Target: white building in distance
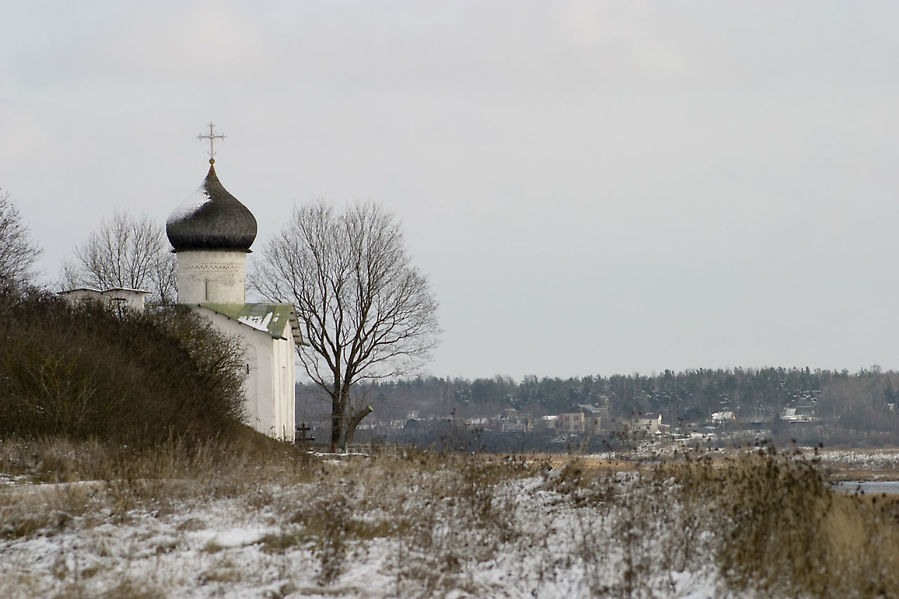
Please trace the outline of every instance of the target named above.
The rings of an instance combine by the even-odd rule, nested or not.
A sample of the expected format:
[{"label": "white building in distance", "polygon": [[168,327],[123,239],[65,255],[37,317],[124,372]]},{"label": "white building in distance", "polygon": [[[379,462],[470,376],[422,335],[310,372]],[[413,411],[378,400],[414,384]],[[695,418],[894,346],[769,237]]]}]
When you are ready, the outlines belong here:
[{"label": "white building in distance", "polygon": [[145,307],[145,299],[149,292],[142,290],[115,287],[103,290],[85,287],[64,290],[58,294],[74,303],[85,301],[98,301],[108,306],[120,309],[125,308],[137,311],[143,311]]},{"label": "white building in distance", "polygon": [[170,215],[166,224],[166,232],[177,258],[177,294],[179,303],[191,306],[210,320],[215,327],[226,335],[239,338],[243,349],[247,377],[245,386],[247,423],[256,430],[276,438],[292,442],[295,438],[295,348],[301,337],[294,306],[290,304],[246,303],[246,257],[256,236],[257,224],[251,212],[221,185],[214,168],[214,159],[210,159],[210,168],[202,186]]}]

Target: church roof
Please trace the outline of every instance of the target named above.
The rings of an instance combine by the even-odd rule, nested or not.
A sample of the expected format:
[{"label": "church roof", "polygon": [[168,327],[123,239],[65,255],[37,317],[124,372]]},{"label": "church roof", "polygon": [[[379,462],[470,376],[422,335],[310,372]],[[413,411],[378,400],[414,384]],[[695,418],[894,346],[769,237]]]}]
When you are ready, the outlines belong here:
[{"label": "church roof", "polygon": [[166,231],[169,241],[176,252],[187,250],[232,250],[249,252],[257,232],[257,224],[254,216],[246,207],[225,189],[219,180],[214,168],[214,160],[210,160],[210,168],[202,186],[189,198],[171,213],[166,224]]},{"label": "church roof", "polygon": [[257,330],[268,334],[275,339],[286,339],[287,324],[290,324],[292,336],[297,343],[302,343],[300,330],[294,306],[290,304],[266,303],[240,304],[204,303],[198,305]]}]

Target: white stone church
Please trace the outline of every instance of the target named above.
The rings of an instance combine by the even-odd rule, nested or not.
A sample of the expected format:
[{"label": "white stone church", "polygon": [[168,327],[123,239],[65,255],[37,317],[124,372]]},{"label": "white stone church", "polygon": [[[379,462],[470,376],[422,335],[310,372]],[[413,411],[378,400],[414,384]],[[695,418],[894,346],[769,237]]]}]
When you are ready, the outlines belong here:
[{"label": "white stone church", "polygon": [[257,232],[257,223],[252,213],[223,187],[218,178],[211,157],[209,171],[201,187],[169,216],[165,231],[177,257],[177,287],[178,303],[188,305],[206,317],[224,334],[238,337],[244,349],[247,378],[245,383],[247,423],[258,431],[282,440],[295,441],[295,346],[302,341],[294,307],[290,304],[246,303],[246,258]]}]

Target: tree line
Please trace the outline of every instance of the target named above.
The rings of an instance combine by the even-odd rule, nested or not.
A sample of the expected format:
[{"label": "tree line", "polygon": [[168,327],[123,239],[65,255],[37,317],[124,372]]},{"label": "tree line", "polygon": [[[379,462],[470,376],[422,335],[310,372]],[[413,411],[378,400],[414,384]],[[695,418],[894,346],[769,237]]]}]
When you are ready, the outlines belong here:
[{"label": "tree line", "polygon": [[[769,368],[698,369],[676,372],[669,370],[657,374],[595,375],[569,378],[526,376],[519,381],[507,376],[474,379],[430,377],[363,383],[356,390],[361,401],[370,401],[378,406],[378,419],[402,418],[414,411],[423,418],[456,416],[462,418],[494,416],[510,409],[538,416],[577,411],[582,404],[605,408],[612,419],[628,418],[636,414],[659,413],[668,424],[707,422],[715,413],[732,412],[737,419],[775,426],[784,408],[806,409],[828,423],[855,429],[878,430],[896,430],[899,423],[896,410],[899,399],[899,372],[885,372],[876,366],[856,372],[800,368]],[[298,389],[300,412],[314,419],[317,404],[315,389],[301,384]]]}]

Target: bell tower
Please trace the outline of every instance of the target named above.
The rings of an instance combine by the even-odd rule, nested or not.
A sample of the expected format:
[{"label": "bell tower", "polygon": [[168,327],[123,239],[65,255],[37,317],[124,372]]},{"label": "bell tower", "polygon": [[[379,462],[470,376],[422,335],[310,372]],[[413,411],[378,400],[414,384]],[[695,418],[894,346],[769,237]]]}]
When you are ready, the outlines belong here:
[{"label": "bell tower", "polygon": [[177,286],[178,302],[184,304],[218,303],[229,304],[244,304],[246,300],[246,256],[256,236],[257,226],[255,218],[249,210],[223,187],[215,170],[214,141],[226,137],[214,133],[214,125],[210,122],[208,135],[199,135],[200,139],[209,139],[210,147],[209,170],[201,187],[190,197],[171,213],[166,224],[166,233],[177,257]]}]

